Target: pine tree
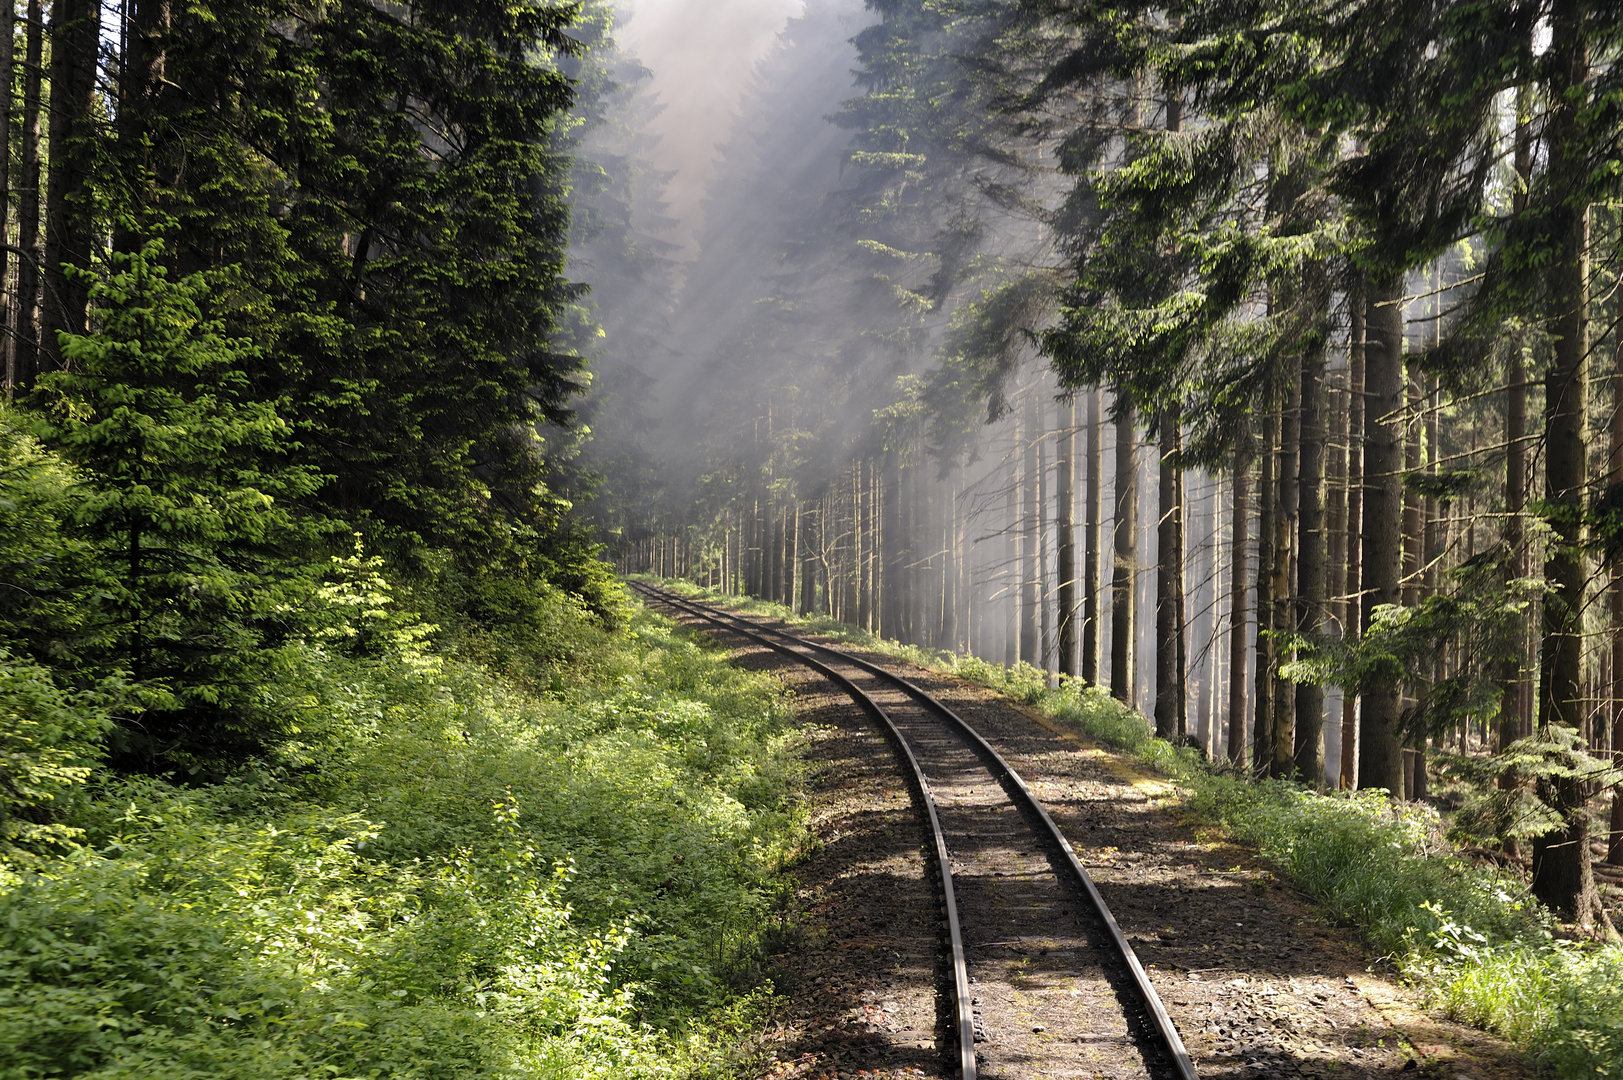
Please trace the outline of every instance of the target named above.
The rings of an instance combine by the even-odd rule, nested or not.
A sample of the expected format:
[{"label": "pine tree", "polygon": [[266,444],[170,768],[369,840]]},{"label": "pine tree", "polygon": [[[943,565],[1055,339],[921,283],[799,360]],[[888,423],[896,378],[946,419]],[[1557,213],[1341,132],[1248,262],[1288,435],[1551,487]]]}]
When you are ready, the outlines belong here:
[{"label": "pine tree", "polygon": [[64,369],[42,376],[36,390],[47,419],[42,436],[80,469],[95,492],[79,513],[81,527],[98,548],[100,641],[100,668],[128,673],[134,695],[112,745],[123,766],[164,772],[213,770],[267,749],[279,732],[253,709],[252,686],[272,676],[276,651],[299,633],[297,611],[309,571],[301,556],[314,536],[311,523],[295,511],[318,488],[319,476],[293,460],[297,439],[275,402],[255,398],[246,372],[258,350],[246,340],[232,337],[206,308],[224,281],[201,274],[170,282],[159,243],[116,257],[112,273],[88,289],[97,332],[60,337]]}]

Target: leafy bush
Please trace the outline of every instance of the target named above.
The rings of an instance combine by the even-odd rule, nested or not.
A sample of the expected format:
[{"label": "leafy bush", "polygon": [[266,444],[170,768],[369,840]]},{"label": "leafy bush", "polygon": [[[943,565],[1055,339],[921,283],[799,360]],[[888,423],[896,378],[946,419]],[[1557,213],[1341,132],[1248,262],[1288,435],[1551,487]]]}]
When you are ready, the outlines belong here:
[{"label": "leafy bush", "polygon": [[521,1076],[526,1058],[547,1058],[547,1043],[581,1028],[623,1028],[627,1002],[607,989],[606,974],[619,940],[580,932],[559,897],[564,877],[512,837],[489,860],[454,851],[432,863],[390,865],[365,854],[377,827],[353,815],[315,811],[258,822],[240,820],[202,792],[181,792],[154,780],[117,785],[106,797],[126,810],[109,823],[99,851],[81,850],[46,874],[14,875],[4,883],[0,959],[0,1072],[10,1075],[281,1077],[311,1075]]},{"label": "leafy bush", "polygon": [[0,858],[27,861],[25,855],[67,844],[77,837],[78,829],[62,823],[58,800],[87,779],[101,751],[97,741],[108,725],[102,693],[68,691],[59,686],[48,669],[13,656],[0,646]]},{"label": "leafy bush", "polygon": [[[377,622],[387,591],[360,555],[330,585],[328,628],[304,643],[284,681],[258,688],[259,708],[284,714],[305,740],[214,787],[182,788],[162,779],[98,777],[69,802],[76,847],[0,866],[0,1076],[293,1078],[306,1076],[533,1077],[664,1076],[705,1069],[727,1050],[706,1016],[733,1017],[753,1007],[731,989],[753,952],[778,863],[799,841],[789,712],[774,683],[736,670],[646,614],[618,637],[591,636],[580,645],[598,655],[591,677],[532,692],[463,660],[433,656],[409,615],[388,615],[371,651],[346,649],[345,622]],[[22,667],[22,690],[0,681],[1,699],[78,706]],[[68,747],[95,731],[70,726],[49,737]]]}]

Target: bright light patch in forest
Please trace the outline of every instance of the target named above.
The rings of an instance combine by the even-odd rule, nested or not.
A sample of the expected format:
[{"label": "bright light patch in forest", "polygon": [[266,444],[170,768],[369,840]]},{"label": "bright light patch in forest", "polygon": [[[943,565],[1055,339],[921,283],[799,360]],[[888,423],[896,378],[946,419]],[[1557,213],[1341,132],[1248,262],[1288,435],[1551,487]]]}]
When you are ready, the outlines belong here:
[{"label": "bright light patch in forest", "polygon": [[727,136],[738,113],[740,99],[755,66],[782,30],[787,20],[802,13],[804,0],[636,0],[621,9],[625,22],[620,42],[654,72],[649,88],[666,108],[648,127],[662,139],[654,154],[657,166],[677,172],[667,191],[673,215],[680,222],[672,239],[684,245],[684,259],[694,257],[693,236],[701,220],[706,187],[714,172],[716,148]]}]

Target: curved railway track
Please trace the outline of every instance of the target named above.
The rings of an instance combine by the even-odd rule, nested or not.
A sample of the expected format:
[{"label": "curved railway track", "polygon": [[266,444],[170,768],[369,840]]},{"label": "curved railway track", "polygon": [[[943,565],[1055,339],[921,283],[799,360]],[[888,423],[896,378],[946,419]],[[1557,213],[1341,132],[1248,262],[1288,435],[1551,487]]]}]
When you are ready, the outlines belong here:
[{"label": "curved railway track", "polygon": [[[1074,1041],[1138,1059],[1135,1075],[1195,1080],[1192,1060],[1137,956],[1066,838],[1020,776],[981,735],[949,707],[902,676],[843,651],[637,583],[643,596],[749,639],[813,669],[835,684],[879,724],[895,747],[930,832],[952,963],[955,1029],[963,1080],[975,1080],[982,1069],[975,1047],[985,1034],[974,995],[972,965],[1024,975],[1026,959],[998,958],[998,950],[1011,944],[1004,935],[1041,923],[1051,929],[1046,934],[1064,955],[1092,950],[1095,969],[1120,1003],[1113,1022],[1099,1023],[1097,1004],[1079,1032],[1076,1013],[1059,1019]],[[1048,1014],[1023,1013],[1025,1027],[1039,1035],[1049,1026],[1031,1020],[1066,1009],[1067,1001],[1047,999]],[[1007,1015],[999,1021],[1007,1030],[1013,1023]]]}]

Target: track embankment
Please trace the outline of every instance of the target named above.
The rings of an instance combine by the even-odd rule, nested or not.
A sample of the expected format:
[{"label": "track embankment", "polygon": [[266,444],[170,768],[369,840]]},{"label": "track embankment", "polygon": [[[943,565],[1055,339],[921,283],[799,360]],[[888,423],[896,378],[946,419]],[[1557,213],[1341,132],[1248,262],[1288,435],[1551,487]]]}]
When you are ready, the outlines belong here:
[{"label": "track embankment", "polygon": [[[1172,787],[1126,761],[979,687],[842,644],[840,650],[903,676],[963,717],[1023,778],[1085,866],[1158,994],[1200,1077],[1388,1077],[1430,1075],[1459,1080],[1507,1080],[1534,1075],[1517,1054],[1491,1036],[1428,1014],[1342,929],[1327,924],[1258,858],[1182,817]],[[958,1077],[959,1069],[952,991],[928,837],[893,747],[851,698],[796,660],[673,609],[672,616],[736,648],[738,663],[776,672],[796,693],[813,774],[808,812],[818,848],[790,871],[797,891],[767,971],[784,1001],[774,1029],[763,1035],[775,1059],[763,1074],[776,1077]],[[918,743],[949,845],[977,1024],[976,1067],[983,1078],[1176,1076],[1142,1009],[1135,1010],[1127,971],[1100,952],[1105,934],[1077,889],[1065,884],[1056,852],[1044,849],[983,767],[907,712],[906,695],[868,688]]]}]

